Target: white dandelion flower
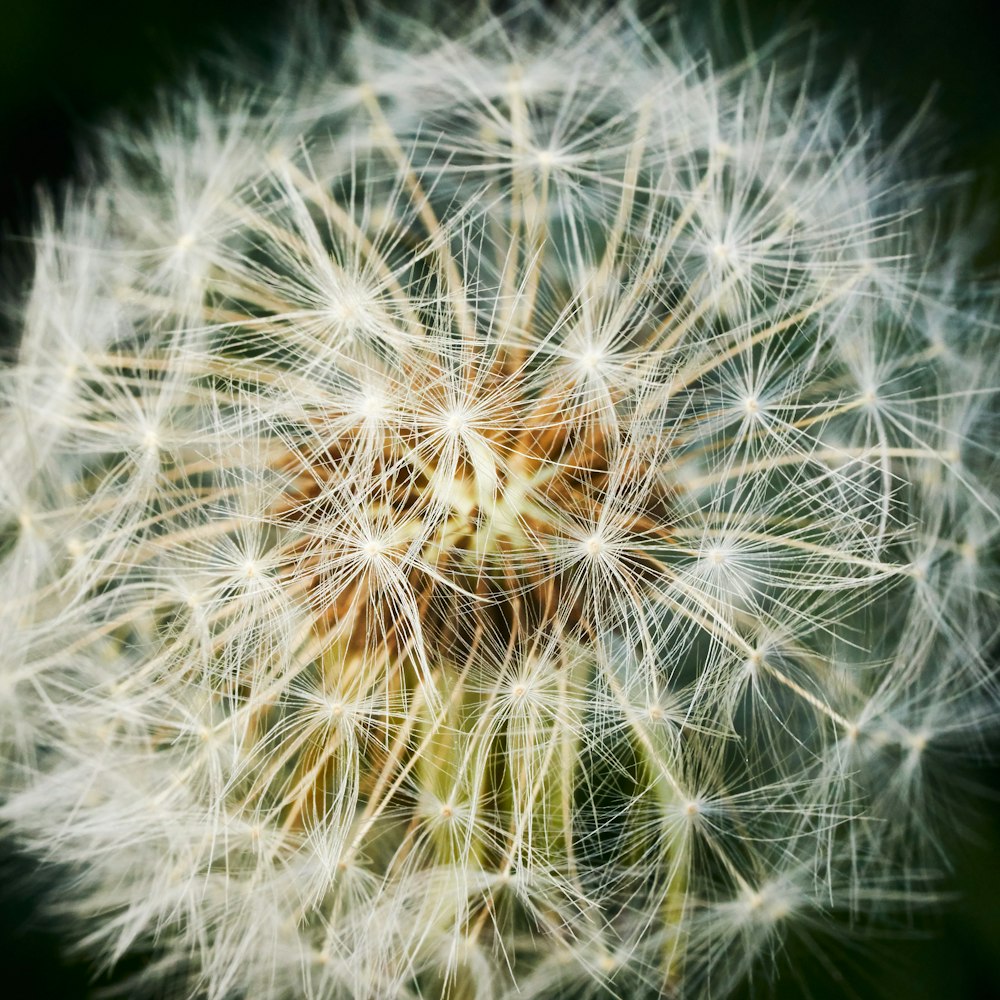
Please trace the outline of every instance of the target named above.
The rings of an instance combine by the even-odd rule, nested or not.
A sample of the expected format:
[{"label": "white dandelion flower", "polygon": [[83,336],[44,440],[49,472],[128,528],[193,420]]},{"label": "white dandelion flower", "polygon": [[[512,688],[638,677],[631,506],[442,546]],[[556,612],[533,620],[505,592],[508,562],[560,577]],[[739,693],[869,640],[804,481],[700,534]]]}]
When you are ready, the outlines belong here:
[{"label": "white dandelion flower", "polygon": [[331,57],[318,19],[291,33],[268,83],[237,69],[222,93],[191,84],[149,123],[104,136],[91,184],[41,212],[16,359],[0,373],[0,731],[3,822],[26,849],[73,871],[59,901],[98,960],[150,953],[135,985],[212,998],[538,998],[562,996],[723,996],[789,935],[869,922],[927,898],[926,878],[943,851],[940,766],[975,752],[995,728],[998,501],[996,291],[972,281],[964,242],[918,221],[939,189],[909,177],[905,149],[880,145],[858,112],[850,73],[825,90],[780,60],[712,61],[671,24],[657,41],[628,4],[556,15],[529,1],[511,14],[438,25],[399,18],[359,25]]}]

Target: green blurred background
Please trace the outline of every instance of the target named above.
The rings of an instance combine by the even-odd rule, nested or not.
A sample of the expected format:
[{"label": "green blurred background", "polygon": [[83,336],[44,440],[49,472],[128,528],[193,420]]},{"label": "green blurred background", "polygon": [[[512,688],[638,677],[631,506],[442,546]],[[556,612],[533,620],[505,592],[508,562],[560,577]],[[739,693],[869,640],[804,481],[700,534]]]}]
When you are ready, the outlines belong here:
[{"label": "green blurred background", "polygon": [[[86,148],[87,131],[111,110],[123,108],[141,115],[157,89],[184,71],[198,52],[217,47],[222,38],[243,42],[268,36],[281,21],[283,4],[261,0],[0,0],[0,226],[4,239],[4,295],[17,283],[18,260],[28,254],[21,236],[30,231],[37,186],[53,187],[72,174],[79,150]],[[756,38],[765,38],[775,29],[803,19],[820,30],[827,65],[851,56],[857,62],[867,99],[887,111],[889,132],[905,124],[934,89],[935,140],[948,148],[943,164],[949,171],[970,172],[980,203],[1000,205],[1000,4],[965,0],[816,0],[804,3],[744,0],[742,8]],[[985,795],[981,808],[962,819],[963,839],[956,845],[955,866],[944,887],[953,895],[936,914],[916,922],[915,936],[886,937],[861,947],[822,940],[793,943],[776,987],[762,979],[747,989],[743,998],[853,998],[857,1000],[1000,1000],[1000,771],[993,767],[971,776]],[[88,967],[61,955],[59,934],[36,912],[38,883],[28,862],[0,844],[0,992],[14,1000],[74,1000],[95,995]],[[1000,224],[990,211],[976,211],[987,235],[980,263],[993,272],[1000,270]],[[722,17],[737,30],[741,7],[736,0],[721,0]],[[704,10],[708,0],[673,5]]]}]

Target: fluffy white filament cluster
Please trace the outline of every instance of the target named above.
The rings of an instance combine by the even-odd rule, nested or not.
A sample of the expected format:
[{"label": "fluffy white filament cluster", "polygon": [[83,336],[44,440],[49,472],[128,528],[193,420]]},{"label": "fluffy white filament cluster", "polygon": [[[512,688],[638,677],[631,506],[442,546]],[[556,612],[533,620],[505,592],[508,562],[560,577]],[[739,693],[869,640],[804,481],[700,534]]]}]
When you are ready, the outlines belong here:
[{"label": "fluffy white filament cluster", "polygon": [[151,124],[106,136],[90,182],[41,219],[16,360],[0,372],[0,715],[2,819],[29,851],[65,866],[58,899],[91,951],[111,963],[136,948],[151,953],[142,977],[168,995],[222,999],[722,996],[791,932],[881,919],[922,895],[939,860],[937,764],[974,751],[997,714],[987,659],[997,623],[996,297],[968,286],[968,246],[935,214],[945,186],[905,179],[900,144],[883,147],[857,111],[849,77],[822,90],[759,53],[720,67],[675,30],[657,43],[628,7],[555,16],[528,2],[503,19],[482,15],[447,33],[398,18],[354,33],[335,59],[305,31],[267,82],[240,80],[213,94],[192,85]]}]

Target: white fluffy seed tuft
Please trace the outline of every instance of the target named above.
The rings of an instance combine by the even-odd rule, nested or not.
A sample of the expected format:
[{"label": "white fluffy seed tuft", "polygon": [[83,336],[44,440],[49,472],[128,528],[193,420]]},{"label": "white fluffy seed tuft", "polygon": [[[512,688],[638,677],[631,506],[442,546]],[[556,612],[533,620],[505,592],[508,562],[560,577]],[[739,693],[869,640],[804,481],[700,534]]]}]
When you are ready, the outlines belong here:
[{"label": "white fluffy seed tuft", "polygon": [[41,216],[17,359],[0,373],[0,818],[29,850],[74,872],[59,899],[93,954],[112,964],[135,948],[156,952],[139,977],[167,997],[533,999],[572,995],[700,997],[725,994],[796,929],[845,931],[918,901],[946,819],[934,774],[996,730],[998,693],[986,656],[996,637],[1000,506],[998,502],[996,292],[970,278],[966,241],[934,230],[944,190],[908,177],[905,150],[878,146],[845,77],[826,94],[780,56],[708,61],[678,26],[642,26],[628,3],[554,14],[527,0],[512,14],[427,23],[386,16],[358,26],[335,59],[324,54],[318,20],[289,35],[269,76],[239,66],[217,95],[194,84],[145,130],[106,135],[92,185]]}]

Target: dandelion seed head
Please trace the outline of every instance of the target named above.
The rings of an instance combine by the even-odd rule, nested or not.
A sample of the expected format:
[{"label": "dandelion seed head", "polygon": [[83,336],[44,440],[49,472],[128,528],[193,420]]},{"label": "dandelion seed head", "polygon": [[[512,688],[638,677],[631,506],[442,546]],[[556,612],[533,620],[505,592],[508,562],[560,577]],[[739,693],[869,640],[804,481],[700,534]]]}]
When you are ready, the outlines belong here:
[{"label": "dandelion seed head", "polygon": [[63,860],[77,875],[59,903],[109,965],[136,948],[155,953],[136,986],[215,997],[544,997],[612,988],[619,995],[723,996],[798,927],[839,934],[917,899],[918,874],[938,864],[947,816],[934,774],[947,754],[983,745],[997,722],[997,687],[985,660],[996,635],[997,536],[995,291],[969,274],[963,242],[922,222],[943,194],[913,178],[904,142],[884,148],[846,82],[825,92],[775,47],[729,62],[685,41],[683,20],[644,26],[628,4],[552,14],[531,0],[511,14],[393,18],[373,10],[331,58],[315,11],[288,33],[268,74],[234,61],[223,89],[195,82],[145,125],[108,130],[87,186],[41,211],[17,357],[0,372],[0,793],[0,819],[39,857]]}]

